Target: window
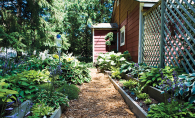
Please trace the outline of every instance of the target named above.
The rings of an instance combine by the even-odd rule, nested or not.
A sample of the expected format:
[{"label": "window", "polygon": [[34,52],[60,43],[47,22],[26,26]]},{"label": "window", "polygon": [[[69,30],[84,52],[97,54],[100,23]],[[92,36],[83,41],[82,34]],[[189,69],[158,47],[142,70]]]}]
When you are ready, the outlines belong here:
[{"label": "window", "polygon": [[120,30],[120,46],[121,46],[125,45],[125,26],[123,26]]}]

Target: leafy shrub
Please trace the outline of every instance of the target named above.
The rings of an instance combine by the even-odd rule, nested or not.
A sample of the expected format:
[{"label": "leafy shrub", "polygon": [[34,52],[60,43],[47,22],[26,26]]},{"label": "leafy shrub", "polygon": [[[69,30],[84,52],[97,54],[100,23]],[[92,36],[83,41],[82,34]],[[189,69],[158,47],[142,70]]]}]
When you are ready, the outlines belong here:
[{"label": "leafy shrub", "polygon": [[126,59],[124,58],[124,54],[119,53],[121,52],[115,53],[112,51],[113,52],[108,52],[104,54],[99,54],[98,58],[97,59],[97,64],[100,69],[111,70],[111,66],[118,68],[119,67],[126,62]]},{"label": "leafy shrub", "polygon": [[40,117],[52,115],[53,111],[54,113],[54,108],[53,107],[47,106],[43,103],[38,103],[34,104],[32,108],[31,109],[31,110],[33,117],[37,116],[35,117]]},{"label": "leafy shrub", "polygon": [[37,99],[34,100],[34,103],[38,103],[41,102],[48,105],[49,106],[54,108],[58,108],[60,105],[64,104],[68,106],[68,101],[69,101],[67,96],[59,92],[53,92],[45,90],[43,90],[41,91],[36,93]]},{"label": "leafy shrub", "polygon": [[15,96],[19,97],[20,95],[21,99],[20,97],[21,102],[22,102],[27,99],[33,99],[31,98],[35,97],[35,93],[38,91],[38,87],[36,86],[35,82],[31,81],[25,77],[24,76],[22,73],[18,73],[17,75],[13,75],[9,77],[5,80],[8,84],[9,82],[9,88],[11,88],[19,93],[19,94]]},{"label": "leafy shrub", "polygon": [[125,87],[130,89],[131,90],[137,86],[138,82],[130,79],[130,80],[123,83],[123,87],[124,85]]},{"label": "leafy shrub", "polygon": [[177,102],[178,101],[172,101],[172,102],[167,104],[161,103],[157,105],[151,105],[150,110],[148,113],[147,117],[152,118],[170,118],[174,117],[181,118],[190,118],[195,117],[195,113],[194,115],[191,111],[195,108],[193,105],[194,104],[190,104],[187,102],[182,104]]},{"label": "leafy shrub", "polygon": [[146,99],[150,96],[149,95],[145,93],[141,93],[136,96],[140,99]]},{"label": "leafy shrub", "polygon": [[112,71],[111,77],[113,78],[120,79],[121,77],[120,68],[111,67],[111,73]]},{"label": "leafy shrub", "polygon": [[144,103],[147,104],[151,104],[152,103],[151,99],[147,98],[148,99],[145,99]]},{"label": "leafy shrub", "polygon": [[42,82],[48,82],[49,80],[49,78],[50,72],[46,70],[41,72],[40,70],[37,71],[33,70],[29,70],[31,71],[26,71],[22,72],[23,76],[29,80],[30,81],[37,82],[35,83],[40,84]]},{"label": "leafy shrub", "polygon": [[79,65],[74,66],[71,64],[62,64],[62,72],[63,70],[62,76],[67,82],[71,82],[75,84],[82,84],[84,82],[89,82],[91,78],[90,74],[88,73],[90,72],[86,67]]},{"label": "leafy shrub", "polygon": [[64,84],[63,86],[56,90],[57,91],[67,95],[68,97],[68,99],[73,100],[73,99],[77,99],[78,97],[79,92],[80,92],[79,88],[75,85],[71,84],[66,84],[68,83]]}]

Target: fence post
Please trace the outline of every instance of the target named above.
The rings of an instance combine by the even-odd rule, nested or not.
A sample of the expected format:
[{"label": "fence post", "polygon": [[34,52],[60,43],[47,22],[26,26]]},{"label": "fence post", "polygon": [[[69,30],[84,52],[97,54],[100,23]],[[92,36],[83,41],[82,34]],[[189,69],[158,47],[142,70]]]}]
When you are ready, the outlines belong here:
[{"label": "fence post", "polygon": [[163,68],[164,67],[163,62],[164,64],[164,20],[165,6],[165,0],[161,0],[161,29],[160,36],[161,34],[160,43],[160,67]]}]

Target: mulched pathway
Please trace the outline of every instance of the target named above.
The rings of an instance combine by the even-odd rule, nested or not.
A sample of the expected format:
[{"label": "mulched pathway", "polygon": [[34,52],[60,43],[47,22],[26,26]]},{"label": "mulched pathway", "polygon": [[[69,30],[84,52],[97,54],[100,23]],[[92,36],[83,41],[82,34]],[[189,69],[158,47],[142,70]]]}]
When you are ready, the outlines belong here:
[{"label": "mulched pathway", "polygon": [[92,79],[89,83],[85,83],[81,85],[77,86],[79,87],[81,91],[79,95],[79,99],[70,101],[69,103],[70,107],[67,108],[62,115],[61,118],[94,118],[92,117],[99,118],[136,118],[133,114],[129,109],[124,100],[120,94],[114,87],[110,81],[107,75],[102,74],[104,73],[99,73],[98,74],[97,69],[90,69],[91,73]]}]

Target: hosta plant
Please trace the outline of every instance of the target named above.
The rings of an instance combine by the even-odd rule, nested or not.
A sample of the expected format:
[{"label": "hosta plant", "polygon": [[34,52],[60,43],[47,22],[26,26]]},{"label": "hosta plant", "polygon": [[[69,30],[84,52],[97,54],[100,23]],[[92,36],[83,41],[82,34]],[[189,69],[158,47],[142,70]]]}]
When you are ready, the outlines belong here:
[{"label": "hosta plant", "polygon": [[140,99],[146,99],[150,96],[149,95],[145,93],[141,93],[136,96]]},{"label": "hosta plant", "polygon": [[153,101],[149,98],[145,99],[144,103],[147,104],[151,104],[152,102]]},{"label": "hosta plant", "polygon": [[41,91],[36,93],[37,98],[34,100],[34,103],[42,102],[42,103],[46,104],[51,107],[56,108],[58,108],[60,105],[65,104],[67,106],[69,106],[68,101],[69,103],[68,96],[59,92],[54,91],[54,92],[49,91],[45,90],[43,90]]},{"label": "hosta plant", "polygon": [[120,79],[121,77],[120,68],[111,67],[111,73],[112,71],[111,77],[115,79]]},{"label": "hosta plant", "polygon": [[130,78],[130,80],[123,83],[124,88],[125,87],[130,89],[128,90],[131,90],[137,86],[138,82],[134,80],[131,80]]},{"label": "hosta plant", "polygon": [[173,100],[172,102],[167,104],[161,103],[157,105],[158,104],[152,105],[151,106],[147,116],[149,118],[190,118],[195,117],[195,114],[191,112],[193,111],[195,107],[194,108],[193,104],[189,104],[189,102],[186,102],[182,104],[178,102]]},{"label": "hosta plant", "polygon": [[46,103],[41,103],[43,102],[34,104],[32,108],[31,109],[32,115],[38,117],[40,117],[52,115],[53,111],[54,113],[54,108],[47,105],[44,104]]}]

